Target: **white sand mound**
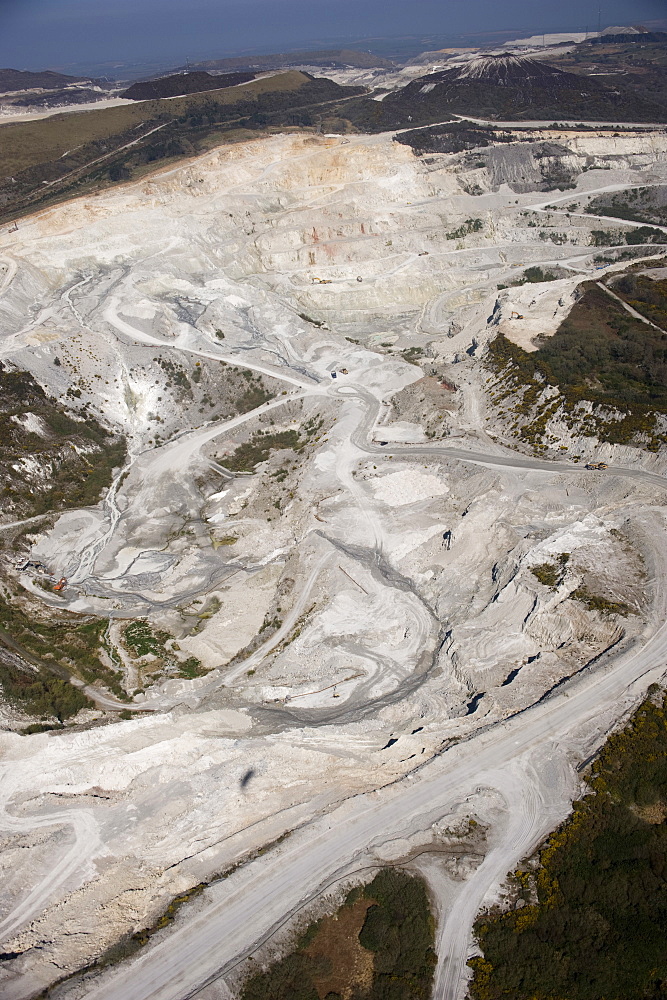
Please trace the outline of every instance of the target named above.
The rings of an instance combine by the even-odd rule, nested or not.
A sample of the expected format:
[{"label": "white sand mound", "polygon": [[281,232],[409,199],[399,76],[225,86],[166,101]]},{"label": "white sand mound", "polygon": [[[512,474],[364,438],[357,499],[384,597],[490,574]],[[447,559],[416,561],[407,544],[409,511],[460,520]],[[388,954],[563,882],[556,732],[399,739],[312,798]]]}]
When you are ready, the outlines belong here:
[{"label": "white sand mound", "polygon": [[443,482],[434,475],[412,470],[404,470],[383,477],[373,484],[373,488],[376,499],[390,506],[400,506],[428,499],[448,493],[449,489]]}]

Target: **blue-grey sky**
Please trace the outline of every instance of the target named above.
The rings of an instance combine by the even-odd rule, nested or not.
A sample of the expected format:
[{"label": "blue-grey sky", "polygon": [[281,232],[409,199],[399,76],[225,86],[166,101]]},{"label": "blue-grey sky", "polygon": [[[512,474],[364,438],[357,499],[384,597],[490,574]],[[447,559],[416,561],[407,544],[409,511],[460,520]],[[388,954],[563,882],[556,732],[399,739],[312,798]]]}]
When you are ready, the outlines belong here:
[{"label": "blue-grey sky", "polygon": [[[110,62],[182,64],[186,58],[194,60],[254,51],[282,51],[306,46],[325,47],[332,39],[340,43],[378,36],[434,34],[454,37],[465,33],[501,31],[554,31],[597,26],[599,0],[408,0],[0,0],[0,66],[25,69],[90,67]],[[667,17],[667,0],[601,0],[602,25],[633,24]]]}]

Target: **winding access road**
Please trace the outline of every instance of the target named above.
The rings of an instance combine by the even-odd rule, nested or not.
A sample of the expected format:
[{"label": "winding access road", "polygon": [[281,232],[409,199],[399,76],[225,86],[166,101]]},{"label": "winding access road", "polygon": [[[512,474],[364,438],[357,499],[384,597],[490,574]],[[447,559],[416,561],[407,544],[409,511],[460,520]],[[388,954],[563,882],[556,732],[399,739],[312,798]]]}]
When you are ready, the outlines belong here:
[{"label": "winding access road", "polygon": [[[605,671],[584,672],[544,700],[507,721],[492,726],[434,759],[412,775],[389,788],[359,796],[295,834],[276,850],[245,867],[215,888],[210,902],[133,961],[103,978],[86,995],[95,1000],[187,1000],[249,954],[293,913],[367,858],[368,848],[427,827],[461,798],[479,787],[496,787],[512,807],[508,833],[477,880],[477,892],[465,908],[474,911],[490,884],[536,844],[545,831],[539,817],[553,786],[542,774],[547,749],[565,756],[568,748],[595,731],[602,714],[663,676],[667,659],[667,625],[662,625],[640,650],[619,656]],[[449,920],[458,929],[450,942],[444,940],[435,993],[437,1000],[457,1000],[470,941],[470,914],[454,910]],[[523,769],[521,788],[517,793],[516,765]]]},{"label": "winding access road", "polygon": [[[435,757],[412,774],[387,787],[355,797],[293,833],[287,841],[210,889],[206,903],[134,960],[100,978],[85,994],[93,1000],[185,1000],[198,994],[205,985],[223,977],[264,942],[295,913],[339,879],[370,862],[374,847],[426,828],[479,788],[491,788],[506,802],[506,825],[438,929],[438,962],[434,995],[437,1000],[459,1000],[465,987],[473,920],[487,892],[567,814],[575,778],[570,759],[598,746],[606,736],[605,714],[629,709],[650,683],[662,679],[667,661],[667,623],[647,627],[643,641],[559,686],[547,697],[508,720],[491,725]],[[576,466],[505,454],[494,455],[430,446],[392,446],[391,453],[441,455],[469,462],[554,472],[581,472]],[[385,454],[389,449],[368,443],[381,403],[363,388],[350,386],[332,392],[365,403],[365,411],[351,437],[352,443],[372,454]],[[614,469],[607,472],[667,487],[666,478],[639,470]],[[657,546],[658,582],[667,574],[667,546]],[[658,593],[656,622],[664,622],[664,594]]]}]

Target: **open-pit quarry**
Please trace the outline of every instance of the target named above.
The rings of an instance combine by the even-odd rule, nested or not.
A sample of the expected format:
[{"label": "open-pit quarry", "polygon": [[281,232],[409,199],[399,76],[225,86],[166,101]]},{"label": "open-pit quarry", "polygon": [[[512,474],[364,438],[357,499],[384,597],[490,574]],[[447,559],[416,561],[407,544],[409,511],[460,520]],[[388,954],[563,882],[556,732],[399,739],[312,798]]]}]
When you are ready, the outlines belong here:
[{"label": "open-pit quarry", "polygon": [[[454,1000],[465,995],[474,919],[481,906],[501,897],[505,874],[566,816],[581,784],[579,770],[653,682],[662,680],[667,660],[665,458],[636,444],[607,444],[564,428],[546,453],[514,448],[491,397],[485,346],[499,334],[529,350],[568,316],[582,282],[627,268],[626,235],[641,224],[586,214],[592,196],[667,184],[665,131],[544,130],[474,153],[416,155],[391,135],[280,134],[224,147],[141,180],[48,209],[0,235],[0,357],[6,370],[25,370],[77,420],[92,419],[126,442],[126,457],[97,505],[36,514],[19,506],[0,523],[3,594],[16,613],[101,623],[103,676],[73,675],[90,702],[64,726],[24,735],[29,718],[9,704],[2,706],[0,992],[5,1000],[27,1000],[58,983],[48,996],[113,1000],[209,1000],[231,996],[247,958],[275,948],[310,905],[390,861],[412,863],[428,880],[438,918],[435,997]],[[479,853],[440,848],[444,833],[473,818],[486,833]],[[26,454],[16,467],[33,491],[43,487],[44,469]],[[604,264],[591,233],[603,229],[619,234]],[[631,250],[649,268],[666,253],[655,241]],[[148,927],[145,943],[124,960],[121,944]],[[548,281],[515,282],[528,267],[550,272]],[[193,898],[164,920],[171,901],[195,888]],[[46,433],[38,418],[24,417],[35,436]],[[603,457],[608,469],[583,468]]]}]

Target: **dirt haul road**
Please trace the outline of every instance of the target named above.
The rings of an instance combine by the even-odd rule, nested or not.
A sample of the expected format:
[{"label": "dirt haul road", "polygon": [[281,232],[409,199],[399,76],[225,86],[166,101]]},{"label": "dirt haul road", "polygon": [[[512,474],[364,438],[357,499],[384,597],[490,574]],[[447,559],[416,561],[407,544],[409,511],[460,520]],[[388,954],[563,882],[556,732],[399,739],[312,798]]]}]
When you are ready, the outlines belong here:
[{"label": "dirt haul road", "polygon": [[[605,712],[637,691],[664,676],[667,653],[667,626],[662,625],[641,650],[622,656],[604,672],[587,672],[533,708],[449,750],[404,781],[382,792],[360,797],[292,837],[283,847],[222,883],[215,894],[219,897],[133,962],[86,993],[93,1000],[185,1000],[253,950],[279,923],[349,870],[361,866],[369,846],[420,828],[444,813],[449,802],[479,787],[495,787],[513,806],[514,817],[501,849],[489,856],[477,875],[474,897],[453,910],[446,926],[458,928],[457,934],[443,941],[436,995],[439,1000],[457,999],[470,940],[470,921],[489,886],[537,843],[554,819],[553,811],[542,808],[562,795],[564,780],[555,783],[553,759],[565,761],[569,746],[590,745]],[[519,764],[524,771],[519,795],[514,767]]]},{"label": "dirt haul road", "polygon": [[[306,903],[333,882],[365,864],[373,846],[429,826],[455,802],[481,788],[493,788],[506,802],[508,819],[482,865],[466,885],[439,929],[436,1000],[458,1000],[465,982],[472,923],[489,890],[567,814],[576,782],[569,758],[572,752],[588,753],[604,739],[605,726],[598,723],[620,702],[631,704],[637,693],[664,675],[667,652],[667,626],[662,625],[642,647],[583,673],[537,705],[449,750],[393,787],[354,799],[326,817],[293,834],[286,845],[231,877],[213,890],[214,901],[127,967],[111,975],[85,995],[99,1000],[183,1000],[232,968]],[[544,462],[515,455],[493,455],[432,446],[392,448],[403,453],[441,455],[469,462],[559,473],[580,471],[570,464]],[[379,411],[379,400],[360,389],[348,385],[340,395],[362,399],[367,408],[353,437],[355,446],[374,454],[386,451],[367,442]],[[608,475],[619,474],[667,487],[667,479],[639,470],[608,470]],[[662,563],[659,579],[667,572],[667,551],[662,543],[657,547]],[[313,582],[317,566],[307,584]]]},{"label": "dirt haul road", "polygon": [[[161,374],[148,363],[156,349],[247,368],[282,380],[311,420],[319,407],[330,422],[307,466],[293,475],[294,502],[269,524],[252,508],[262,474],[236,488],[250,491],[238,532],[229,608],[217,613],[235,623],[264,592],[247,586],[267,565],[277,580],[289,557],[293,591],[281,629],[247,661],[194,680],[169,680],[145,692],[152,716],[85,733],[78,763],[69,733],[19,743],[15,785],[5,784],[6,824],[14,834],[52,823],[71,831],[52,870],[36,861],[18,888],[9,926],[21,934],[3,949],[22,954],[2,983],[8,999],[28,998],[55,976],[77,969],[186,887],[242,861],[233,875],[214,885],[131,963],[59,989],[75,997],[183,999],[233,965],[333,880],[374,863],[386,842],[422,833],[485,788],[504,804],[490,826],[487,857],[442,911],[436,996],[455,1000],[463,986],[473,918],[489,891],[568,811],[577,786],[570,759],[584,760],[653,679],[662,676],[666,643],[662,594],[650,626],[620,656],[577,655],[576,664],[596,663],[564,686],[546,668],[536,684],[500,703],[466,714],[466,700],[488,688],[483,667],[460,684],[456,670],[431,683],[428,676],[452,613],[467,608],[468,583],[480,590],[491,575],[493,552],[471,569],[472,533],[485,542],[525,494],[525,549],[513,548],[533,588],[528,555],[550,557],[570,528],[588,539],[651,508],[650,547],[661,562],[654,577],[664,579],[665,526],[660,505],[666,480],[617,456],[606,473],[584,473],[580,465],[534,460],[497,445],[484,434],[483,390],[471,382],[478,349],[496,330],[486,319],[511,269],[545,261],[544,242],[521,214],[545,206],[544,195],[463,194],[448,166],[427,174],[409,150],[380,135],[341,141],[280,136],[233,154],[219,153],[172,171],[132,196],[130,187],[108,196],[119,210],[51,234],[45,216],[21,227],[35,271],[7,275],[4,300],[13,310],[2,352],[49,380],[55,374],[52,352],[70,350],[71,364],[97,377],[101,346],[118,379],[103,392],[132,437],[132,475],[108,496],[107,509],[68,514],[41,541],[53,560],[78,560],[72,610],[89,610],[87,587],[141,615],[206,594],[226,579],[210,545],[178,548],[164,590],[150,581],[161,567],[169,520],[180,508],[205,444],[236,426],[237,418],[202,427],[198,415],[173,428],[170,444],[152,450],[151,407],[169,421]],[[414,423],[400,443],[377,444],[389,416],[381,405],[426,374],[399,357],[423,316],[431,316],[436,356],[461,371],[462,414],[451,421],[459,448],[423,442]],[[523,593],[499,593],[492,624],[481,624],[480,661],[487,643],[496,659],[509,623],[517,633],[490,690],[508,692],[502,680],[534,650],[521,631]],[[222,740],[207,736],[204,698],[230,680],[239,703],[281,732]],[[549,250],[549,261],[587,260],[593,253],[582,214],[563,248]],[[463,482],[477,504],[461,530],[461,547],[440,560],[442,531],[463,508]],[[115,874],[128,858],[151,862],[164,881],[127,874],[136,919]],[[231,778],[239,752],[245,769],[261,758],[269,776],[241,794]],[[488,230],[454,247],[445,234],[476,213],[489,213]],[[64,789],[72,801],[36,818],[21,803]],[[281,661],[276,651],[306,609],[319,600],[312,623]],[[36,279],[46,260],[58,262],[50,306]],[[255,823],[260,848],[293,829],[287,840],[245,864]],[[90,789],[112,782],[119,775],[116,798],[83,798]],[[42,310],[27,327],[21,281]],[[205,508],[212,525],[224,525],[228,499]],[[195,656],[217,626],[215,616],[190,643]],[[145,790],[157,789],[177,815],[165,818]],[[403,507],[406,480],[413,499],[421,476],[423,507]],[[192,742],[190,758],[171,737],[180,725]],[[621,476],[661,491],[616,490]],[[109,891],[94,871],[98,854],[114,885]],[[432,562],[443,580],[440,589],[423,583]],[[134,835],[117,818],[137,805]],[[258,634],[267,602],[248,626],[248,640]],[[394,761],[384,743],[402,726]],[[393,355],[366,349],[365,343],[395,345]],[[346,690],[317,700],[334,679]],[[421,456],[459,461],[420,463],[401,460]],[[405,776],[427,749],[432,761]],[[216,845],[237,837],[246,852]],[[154,517],[155,538],[147,536],[143,516]],[[78,887],[98,892],[89,908]],[[119,917],[94,924],[118,903]],[[133,386],[134,410],[125,403],[125,386]],[[147,367],[133,371],[131,347]],[[334,366],[349,369],[345,378],[330,379]],[[477,641],[460,627],[459,646]],[[636,186],[623,162],[617,176]],[[225,327],[224,354],[214,332]],[[201,868],[185,867],[201,853]]]}]

